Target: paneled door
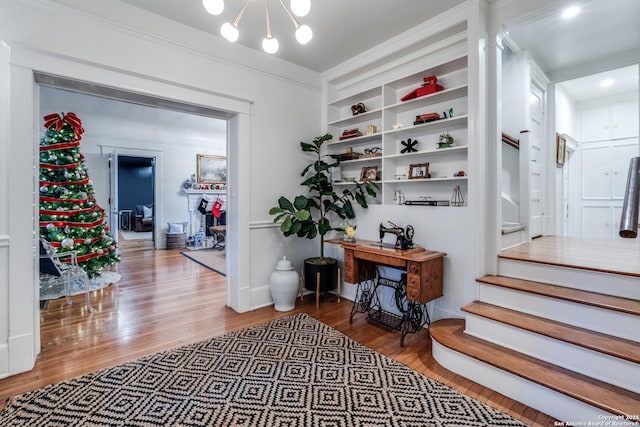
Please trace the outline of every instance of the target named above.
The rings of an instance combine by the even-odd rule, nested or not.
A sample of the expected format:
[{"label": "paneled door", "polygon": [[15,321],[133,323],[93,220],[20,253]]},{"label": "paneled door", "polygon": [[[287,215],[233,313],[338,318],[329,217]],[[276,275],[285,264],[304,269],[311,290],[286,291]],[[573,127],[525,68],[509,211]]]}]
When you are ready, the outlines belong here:
[{"label": "paneled door", "polygon": [[529,238],[534,238],[543,235],[543,175],[542,177],[544,153],[542,143],[544,112],[544,98],[545,94],[541,87],[536,84],[532,80],[530,89],[529,104],[530,117],[529,122],[529,161],[530,159],[529,171]]}]

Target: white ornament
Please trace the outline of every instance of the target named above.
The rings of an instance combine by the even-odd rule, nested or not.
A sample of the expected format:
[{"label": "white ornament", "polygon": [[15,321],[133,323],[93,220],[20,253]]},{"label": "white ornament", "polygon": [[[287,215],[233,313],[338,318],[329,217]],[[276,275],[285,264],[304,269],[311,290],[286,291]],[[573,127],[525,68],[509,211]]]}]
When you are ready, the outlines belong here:
[{"label": "white ornament", "polygon": [[61,245],[63,247],[68,249],[72,249],[74,246],[74,240],[70,238],[66,238],[62,240]]},{"label": "white ornament", "polygon": [[285,257],[277,263],[275,271],[270,275],[270,288],[274,304],[275,311],[289,311],[295,308],[295,302],[299,289],[299,275],[294,269],[290,261]]},{"label": "white ornament", "polygon": [[45,193],[47,193],[48,189],[48,187],[43,185],[43,186],[40,187],[40,192]]},{"label": "white ornament", "polygon": [[55,230],[55,225],[51,223],[50,223],[46,225],[46,229],[49,231],[53,230],[54,228]]}]

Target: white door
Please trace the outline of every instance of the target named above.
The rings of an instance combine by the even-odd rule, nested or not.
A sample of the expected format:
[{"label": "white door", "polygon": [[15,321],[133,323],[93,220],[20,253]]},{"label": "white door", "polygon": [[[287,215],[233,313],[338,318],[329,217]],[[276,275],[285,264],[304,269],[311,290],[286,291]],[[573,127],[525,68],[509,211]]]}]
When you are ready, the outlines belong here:
[{"label": "white door", "polygon": [[542,164],[544,156],[543,147],[541,142],[543,133],[544,101],[544,91],[537,85],[532,81],[529,100],[530,103],[529,108],[530,115],[529,126],[529,159],[530,159],[529,172],[529,237],[534,238],[543,235],[543,190],[542,173],[543,169]]},{"label": "white door", "polygon": [[629,101],[627,102],[617,103],[612,105],[612,138],[615,139],[638,137],[638,101]]}]

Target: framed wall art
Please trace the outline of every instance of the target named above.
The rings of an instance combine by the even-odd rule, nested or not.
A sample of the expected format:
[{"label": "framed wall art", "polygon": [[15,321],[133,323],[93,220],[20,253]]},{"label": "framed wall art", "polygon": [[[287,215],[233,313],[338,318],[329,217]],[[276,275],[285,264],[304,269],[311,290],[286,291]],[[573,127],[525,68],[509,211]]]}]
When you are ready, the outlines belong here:
[{"label": "framed wall art", "polygon": [[222,184],[227,182],[227,160],[225,156],[197,154],[197,183],[214,184]]},{"label": "framed wall art", "polygon": [[563,166],[565,164],[566,154],[566,138],[562,135],[556,133],[556,161],[559,166]]}]

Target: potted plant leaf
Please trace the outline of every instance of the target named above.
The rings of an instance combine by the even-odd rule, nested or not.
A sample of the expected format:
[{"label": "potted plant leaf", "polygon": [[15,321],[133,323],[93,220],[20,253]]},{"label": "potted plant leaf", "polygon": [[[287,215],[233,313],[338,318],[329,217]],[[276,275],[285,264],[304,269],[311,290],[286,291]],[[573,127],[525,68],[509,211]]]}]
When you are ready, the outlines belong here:
[{"label": "potted plant leaf", "polygon": [[341,166],[337,156],[322,154],[322,145],[333,138],[330,133],[315,138],[311,143],[299,142],[302,151],[313,155],[313,159],[303,170],[301,174],[303,178],[301,185],[307,187],[307,193],[296,196],[292,199],[282,196],[278,200],[278,206],[270,208],[269,215],[275,215],[274,222],[281,222],[280,229],[285,236],[295,236],[303,238],[314,239],[319,236],[320,244],[320,256],[304,259],[304,274],[305,288],[315,291],[317,274],[320,273],[320,292],[333,291],[337,286],[337,259],[324,256],[324,245],[325,237],[331,230],[344,231],[341,227],[332,225],[332,220],[340,218],[340,223],[355,218],[354,201],[363,208],[368,208],[367,196],[376,197],[379,187],[374,181],[357,182],[339,192],[335,191],[331,178],[331,169]]}]

